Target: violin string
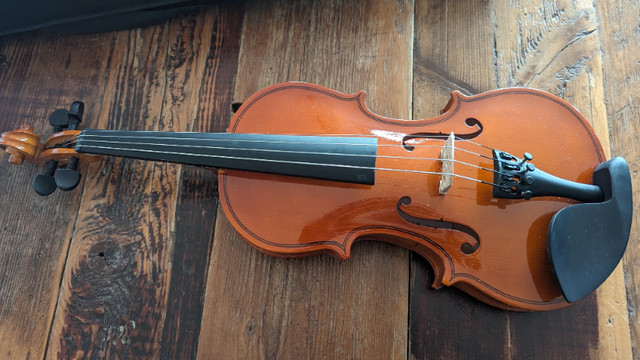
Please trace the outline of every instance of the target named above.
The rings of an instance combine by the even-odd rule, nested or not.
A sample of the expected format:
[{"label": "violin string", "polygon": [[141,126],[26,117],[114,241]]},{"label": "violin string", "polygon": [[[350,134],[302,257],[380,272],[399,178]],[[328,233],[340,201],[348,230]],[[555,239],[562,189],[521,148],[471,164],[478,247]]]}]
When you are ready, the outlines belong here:
[{"label": "violin string", "polygon": [[[277,143],[292,144],[308,144],[308,141],[300,140],[276,140],[254,139],[239,139],[229,138],[227,139],[223,138],[216,138],[215,141],[225,142],[228,141],[242,142],[263,143],[273,144]],[[279,133],[278,135],[297,137],[314,137],[337,138],[343,137],[372,138],[381,138],[376,136],[357,134],[330,134],[326,135],[304,134],[287,134]],[[115,137],[120,139],[127,138],[140,139],[142,135],[138,134],[130,135],[111,135],[89,134],[81,134],[76,136],[81,136],[84,138],[102,138],[107,139]],[[428,148],[440,148],[443,146],[435,145],[405,144],[378,144],[379,147]],[[172,140],[207,140],[206,138],[194,137],[151,136],[144,136],[145,139]],[[495,149],[454,135],[455,141],[461,141],[491,150]],[[367,146],[372,144],[362,143],[337,142],[333,143],[325,143],[331,145]],[[429,138],[424,140],[446,141],[446,137],[441,138]],[[235,134],[233,133],[219,133],[222,134]],[[471,152],[470,153],[477,155],[477,153]]]},{"label": "violin string", "polygon": [[[305,134],[305,136],[325,136],[348,137],[369,138],[373,137],[372,135],[362,134],[339,134]],[[461,141],[467,143],[490,150],[495,150],[495,149],[486,145],[478,143],[454,134],[454,139],[457,141]],[[414,139],[425,141],[445,141],[449,135],[445,134],[439,135],[434,135],[430,137],[415,137]],[[438,147],[431,145],[426,145],[412,144],[407,146],[419,148],[423,148]],[[393,147],[402,146],[404,147],[408,145],[388,144],[381,144],[378,146],[391,146]],[[402,137],[408,136],[407,134],[403,134]],[[294,136],[299,134],[288,134]],[[288,135],[286,134],[279,134],[282,135]],[[401,139],[396,141],[402,141]],[[476,154],[471,152],[469,153]]]},{"label": "violin string", "polygon": [[[189,148],[214,149],[223,150],[255,151],[260,152],[289,153],[296,154],[319,155],[352,156],[381,158],[407,160],[438,161],[443,161],[443,159],[439,158],[415,157],[402,156],[384,155],[373,155],[348,153],[300,151],[294,150],[264,149],[233,147],[234,148],[220,146],[198,145],[189,145]],[[147,142],[123,141],[95,140],[95,139],[90,142],[130,145],[160,145],[158,144],[151,144]],[[498,173],[497,171],[477,165],[454,159],[444,159],[444,161],[450,161],[462,165],[472,167],[494,173]],[[184,148],[184,145],[176,144],[161,144],[163,147],[175,147]],[[463,149],[453,147],[457,150],[466,151]],[[439,148],[443,148],[446,146],[433,146]],[[363,145],[361,144],[352,144],[355,145]],[[483,155],[477,154],[475,154],[481,156]],[[370,146],[374,145],[368,144]]]},{"label": "violin string", "polygon": [[[454,146],[454,149],[493,161],[506,162],[502,159],[497,159],[492,156],[488,156],[465,149],[460,147]],[[216,141],[247,141],[267,143],[292,143],[289,141],[256,140],[246,139],[240,139],[236,140],[230,139],[216,139]],[[464,139],[454,134],[454,138],[456,141],[460,141],[491,150],[495,150],[495,149],[480,143],[474,142],[468,139]],[[75,142],[79,135],[74,135],[72,139],[55,146],[58,147],[70,147],[75,146]],[[331,137],[371,137],[370,135],[358,134],[330,134]],[[415,144],[411,145],[407,145],[416,148],[438,148],[442,149],[445,146],[435,145],[424,145]],[[165,136],[161,137],[147,137],[153,139],[168,139],[197,140],[202,140],[197,138],[177,138]],[[379,147],[401,147],[406,148],[407,144],[378,144]],[[84,137],[108,138],[113,136],[109,135],[81,134]],[[352,145],[361,146],[370,144],[337,143],[333,143],[329,145]],[[426,141],[433,140],[441,141],[446,140],[443,133],[443,138],[439,139],[427,138]],[[307,135],[291,135],[294,136],[328,136],[326,135],[305,134]],[[121,137],[139,138],[139,136],[131,135],[118,136]],[[298,141],[294,143],[304,144],[309,142]]]},{"label": "violin string", "polygon": [[366,170],[404,172],[432,175],[447,175],[480,183],[499,187],[504,186],[494,183],[485,181],[454,173],[435,172],[419,170],[403,169],[376,167],[361,166],[341,164],[319,163],[299,161],[282,160],[274,159],[250,158],[233,156],[206,154],[160,151],[144,149],[116,148],[116,147],[99,146],[91,145],[91,147],[97,149],[121,151],[134,151],[139,152],[165,154],[183,156],[197,155],[198,156],[218,158],[232,160],[241,160],[292,164],[331,167],[349,168]]},{"label": "violin string", "polygon": [[[398,159],[427,160],[436,161],[449,161],[476,168],[481,170],[499,174],[503,174],[497,171],[473,164],[453,159],[449,159],[397,156],[370,155],[376,157]],[[436,175],[449,175],[490,185],[497,186],[501,186],[496,184],[454,173],[432,172],[416,170],[377,168],[371,168],[385,171],[402,171],[413,172]],[[75,146],[79,136],[99,138],[112,138],[113,135],[78,134],[80,135],[74,135],[71,139],[57,145],[57,147],[70,147]],[[454,149],[491,160],[504,162],[507,160],[498,159],[471,151],[454,145]],[[201,138],[176,138],[164,136],[160,137],[145,137],[148,139],[157,139],[164,140],[169,139],[192,140],[204,140]],[[240,139],[234,141],[249,141],[267,143],[291,143],[291,141],[283,141]],[[493,148],[456,136],[454,137],[460,141],[488,149],[493,150]],[[447,145],[422,145],[417,144],[409,146],[415,148],[436,148],[443,149]],[[406,144],[377,144],[374,146],[401,147],[406,147]],[[336,143],[324,143],[331,145],[366,145],[373,146],[370,144]],[[305,153],[322,155],[327,153],[320,153],[292,151],[296,153]],[[246,149],[248,150],[269,151],[274,149]],[[352,156],[368,156],[361,154],[341,154]],[[139,138],[139,136],[129,135],[131,136],[117,136],[120,138],[124,137]],[[314,164],[324,166],[336,166],[336,164]],[[177,146],[169,144],[155,144],[153,145],[172,146]],[[371,137],[367,135],[349,135],[350,136]],[[234,139],[216,139],[223,141],[233,141]],[[304,141],[294,141],[294,143],[309,143]],[[426,139],[441,141],[445,140],[443,136],[443,139]],[[263,160],[247,158],[246,160]],[[336,134],[330,134],[333,136],[340,136]],[[101,141],[112,143],[114,141]],[[214,148],[226,149],[222,147],[216,147]],[[283,152],[285,150],[274,150]],[[284,163],[291,161],[280,161]],[[331,153],[331,155],[336,155],[336,153]],[[227,148],[230,149],[239,149],[237,148]],[[130,149],[121,149],[124,150],[132,150]],[[192,155],[200,155],[198,154],[189,154]],[[162,154],[162,151],[157,152]],[[144,144],[151,145],[149,143]]]},{"label": "violin string", "polygon": [[[308,141],[303,141],[267,140],[259,139],[227,139],[222,138],[214,140],[223,142],[228,141],[262,143],[266,143],[270,144],[279,143],[289,144],[293,143],[300,144],[308,144]],[[442,149],[445,146],[435,145],[428,145],[384,144],[377,144],[378,147],[401,147],[405,148],[408,146],[415,148],[438,148]],[[162,136],[158,137],[150,136],[146,136],[145,139],[170,140],[207,140],[202,138],[198,138]],[[490,160],[503,162],[504,160],[474,152],[470,150],[454,146],[454,149]],[[79,134],[84,138],[88,138],[109,139],[114,137],[114,135],[84,134]],[[457,140],[491,150],[495,150],[485,145],[474,142],[467,139],[463,139],[454,135]],[[337,142],[335,143],[323,143],[330,145],[368,146],[372,144],[361,144],[353,143]],[[332,134],[324,137],[336,137],[340,136],[359,137],[367,137],[372,138],[371,136],[363,135],[340,135]],[[128,138],[139,139],[141,135],[117,135],[118,138]],[[294,136],[322,136],[320,135],[291,135]],[[443,141],[447,139],[437,139]]]},{"label": "violin string", "polygon": [[[226,139],[216,139],[216,141],[239,141],[269,143],[292,143],[308,144],[308,141],[261,140],[249,139]],[[465,149],[460,147],[454,146],[455,151],[460,151],[484,158],[493,161],[498,161],[503,163],[509,161],[501,159],[497,159],[492,156],[488,156]],[[450,161],[469,166],[493,173],[504,174],[500,172],[473,164],[468,163],[457,160],[452,160],[446,159],[443,161]],[[401,156],[381,156],[379,155],[375,157],[415,160],[443,160],[438,158],[403,157]],[[76,139],[69,141],[73,146],[78,136],[98,138],[112,138],[113,135],[82,134],[73,136]],[[204,140],[201,138],[197,138],[161,136],[162,137],[145,137],[148,139],[155,139],[164,140],[168,139],[193,140]],[[491,150],[494,148],[455,136],[458,140]],[[411,147],[426,148],[434,148],[443,149],[446,145],[419,145],[410,145]],[[372,144],[337,143],[324,143],[329,145],[370,146]],[[376,146],[393,147],[406,147],[402,144],[376,144]],[[242,150],[275,151],[286,152],[283,150],[261,149],[251,149],[240,149]],[[136,139],[140,136],[132,135],[117,136],[120,138],[132,138]],[[297,153],[302,153],[323,155],[327,153],[315,153],[311,152],[291,151]],[[359,134],[348,136],[366,137],[370,136]],[[352,156],[363,156],[359,154],[342,154]],[[177,146],[169,144],[156,144],[166,146]],[[296,135],[299,136],[321,136],[319,135]],[[103,142],[113,143],[113,141],[100,140]],[[222,147],[210,147],[213,148],[226,149]],[[240,148],[225,148],[231,150]],[[336,134],[330,134],[333,136],[341,136]],[[148,143],[136,143],[139,144],[150,144]],[[331,153],[331,155],[336,155],[336,153]]]},{"label": "violin string", "polygon": [[76,143],[76,139],[72,139],[74,140],[68,140],[64,142],[56,144],[54,147],[55,148],[69,148],[74,147]]}]

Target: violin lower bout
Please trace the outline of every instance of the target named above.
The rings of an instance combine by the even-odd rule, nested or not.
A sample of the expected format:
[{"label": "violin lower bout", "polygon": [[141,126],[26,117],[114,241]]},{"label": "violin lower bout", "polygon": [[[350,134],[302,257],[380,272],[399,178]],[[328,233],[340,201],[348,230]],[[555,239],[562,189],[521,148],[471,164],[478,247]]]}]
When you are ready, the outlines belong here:
[{"label": "violin lower bout", "polygon": [[300,180],[290,177],[234,171],[225,171],[220,174],[221,205],[232,225],[252,246],[269,255],[283,257],[301,257],[319,254],[330,254],[341,260],[349,259],[353,242],[361,240],[383,241],[404,247],[421,255],[430,263],[435,275],[433,287],[456,286],[484,302],[497,307],[513,310],[551,310],[567,306],[546,258],[545,229],[550,214],[533,225],[534,231],[509,244],[509,237],[499,233],[512,230],[489,225],[477,238],[468,233],[453,229],[436,228],[409,222],[399,215],[403,211],[413,217],[428,217],[426,207],[419,204],[405,204],[390,197],[366,198],[358,196],[371,191],[369,186],[346,184],[337,187],[329,186],[322,180]]}]

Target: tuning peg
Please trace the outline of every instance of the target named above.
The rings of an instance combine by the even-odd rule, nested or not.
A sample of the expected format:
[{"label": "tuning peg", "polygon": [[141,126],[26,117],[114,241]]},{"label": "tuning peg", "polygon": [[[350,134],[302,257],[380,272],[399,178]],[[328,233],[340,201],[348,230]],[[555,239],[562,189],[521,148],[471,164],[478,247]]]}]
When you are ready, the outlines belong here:
[{"label": "tuning peg", "polygon": [[69,125],[68,126],[69,130],[76,130],[82,121],[84,110],[84,103],[79,101],[74,101],[70,107],[68,114],[68,121]]},{"label": "tuning peg", "polygon": [[[61,109],[54,111],[50,117],[50,124],[54,127],[54,131],[58,132],[64,129],[72,130],[76,130],[82,121],[84,110],[84,103],[79,101],[73,102],[68,111]],[[58,170],[54,179],[53,186],[59,188],[64,191],[69,191],[74,189],[80,183],[81,175],[77,170],[79,158],[75,157],[71,157],[66,167]],[[51,186],[51,179],[47,178],[46,183],[46,190],[53,192],[50,188]],[[45,182],[43,176],[41,182]]]},{"label": "tuning peg", "polygon": [[[66,167],[58,170],[58,161],[52,160],[47,161],[44,173],[37,175],[33,182],[34,190],[40,195],[44,196],[52,194],[57,187],[64,191],[68,191],[74,189],[79,184],[81,177],[80,173],[77,171],[79,159],[76,157],[71,157]],[[71,105],[69,110],[57,109],[50,115],[49,120],[50,125],[53,126],[54,132],[60,132],[64,130],[77,130],[82,120],[84,109],[84,103],[75,100]]]},{"label": "tuning peg", "polygon": [[74,189],[79,183],[81,178],[81,174],[77,171],[78,163],[78,158],[72,157],[66,167],[57,171],[55,175],[55,185],[59,188],[64,191],[69,191]]},{"label": "tuning peg", "polygon": [[54,160],[47,161],[44,173],[40,174],[36,176],[33,182],[33,186],[36,193],[42,196],[46,196],[51,194],[55,191],[57,187],[54,175],[58,166],[58,162]]},{"label": "tuning peg", "polygon": [[62,109],[57,109],[50,115],[49,120],[50,125],[54,127],[54,132],[58,132],[62,131],[68,127],[69,121],[69,111]]},{"label": "tuning peg", "polygon": [[[58,170],[55,176],[55,182],[58,188],[64,191],[69,191],[74,189],[79,184],[81,177],[80,173],[77,170],[79,158],[73,156],[65,168]],[[72,103],[68,112],[68,130],[76,130],[82,120],[84,109],[84,102],[76,101]]]}]

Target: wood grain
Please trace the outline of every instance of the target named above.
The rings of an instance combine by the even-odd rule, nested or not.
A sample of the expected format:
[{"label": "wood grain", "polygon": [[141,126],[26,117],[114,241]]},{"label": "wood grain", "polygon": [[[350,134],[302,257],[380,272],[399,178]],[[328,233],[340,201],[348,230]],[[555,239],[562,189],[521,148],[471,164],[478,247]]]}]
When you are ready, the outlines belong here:
[{"label": "wood grain", "polygon": [[[638,241],[640,237],[640,220],[639,215],[640,197],[638,191],[640,184],[638,176],[640,161],[640,144],[637,139],[640,134],[640,63],[639,59],[640,49],[640,33],[638,25],[638,19],[640,15],[640,5],[636,2],[597,2],[597,9],[601,44],[603,55],[603,75],[605,88],[606,116],[609,121],[613,156],[624,156],[629,164],[634,192],[634,216],[631,235],[624,261],[625,282],[627,287],[626,298],[616,299],[616,305],[628,303],[628,312],[633,358],[640,359],[640,285],[640,249]],[[612,344],[610,352],[620,358],[626,357],[629,353],[628,345],[616,340],[628,336],[622,328],[618,333],[610,335],[608,339]],[[626,309],[616,306],[619,312],[606,320],[611,323],[627,316]],[[614,289],[619,291],[620,287]]]},{"label": "wood grain", "polygon": [[[0,296],[0,358],[42,358],[46,350],[47,336],[53,316],[60,283],[79,205],[80,191],[66,193],[60,192],[48,198],[37,196],[31,187],[34,176],[42,170],[31,164],[15,167],[6,162],[6,156],[0,164]],[[13,129],[24,123],[32,124],[38,133],[47,136],[52,132],[48,120],[49,113],[58,107],[68,107],[74,99],[90,98],[102,90],[104,83],[104,68],[102,61],[107,55],[111,44],[108,36],[99,40],[86,36],[70,36],[66,38],[50,35],[35,36],[27,34],[0,38],[0,110],[0,129]]]},{"label": "wood grain", "polygon": [[[473,93],[501,87],[524,86],[542,89],[563,97],[579,108],[591,122],[605,147],[609,146],[602,85],[602,63],[596,31],[597,19],[591,4],[571,2],[545,3],[530,1],[513,3],[462,1],[455,2],[427,1],[416,5],[416,43],[414,85],[414,117],[432,116],[447,99],[447,93],[452,90]],[[625,330],[625,318],[616,314],[621,308],[612,309],[608,304],[616,298],[615,291],[600,291],[599,300],[592,296],[566,309],[549,313],[520,314],[496,312],[470,300],[456,291],[445,290],[438,294],[420,289],[428,278],[421,260],[415,259],[412,266],[411,327],[411,355],[417,358],[440,357],[448,358],[480,356],[486,358],[586,358],[598,353],[604,357],[611,352],[610,341],[603,340]],[[619,272],[612,277],[617,289],[623,286]],[[617,321],[600,325],[603,313]],[[478,347],[467,339],[497,345]],[[621,336],[615,338],[616,345],[624,345],[626,340]],[[452,328],[447,325],[452,323],[460,325]]]},{"label": "wood grain", "polygon": [[[327,255],[303,259],[277,259],[260,254],[241,239],[218,209],[216,174],[203,169],[112,158],[80,169],[84,179],[77,190],[44,198],[35,195],[29,185],[40,169],[33,165],[9,166],[3,157],[0,168],[0,355],[3,359],[60,358],[495,358],[640,359],[640,294],[638,206],[640,199],[636,191],[632,234],[624,263],[595,294],[566,309],[544,313],[512,313],[491,308],[455,289],[431,290],[432,274],[426,261],[394,246],[372,242],[357,243],[351,258],[342,264]],[[85,125],[95,128],[223,131],[228,124],[230,103],[242,101],[265,86],[288,80],[309,81],[347,93],[366,89],[369,108],[382,115],[408,119],[432,117],[447,103],[451,89],[470,94],[501,87],[528,86],[549,91],[573,103],[592,124],[607,153],[628,158],[635,190],[639,187],[639,103],[640,5],[630,1],[596,2],[583,0],[457,1],[418,0],[414,2],[344,1],[255,1],[206,8],[144,29],[85,35],[54,35],[34,32],[0,38],[0,131],[13,129],[29,121],[40,135],[48,135],[47,114],[78,99],[86,102]]]},{"label": "wood grain", "polygon": [[[174,166],[123,160],[108,159],[90,167],[79,215],[64,276],[48,349],[48,358],[109,358],[119,354],[150,356],[156,350],[150,345],[159,341],[158,333],[161,329],[157,323],[162,314],[168,286],[167,257],[173,241],[167,220],[173,215],[175,200],[171,198],[175,184],[177,170]],[[167,83],[164,74],[168,50],[168,25],[137,31],[126,31],[116,34],[116,40],[110,57],[108,86],[105,93],[105,107],[98,109],[97,121],[90,125],[97,128],[144,128],[166,129],[160,121]],[[156,170],[166,176],[162,180],[153,181]]]},{"label": "wood grain", "polygon": [[[166,318],[164,322],[161,350],[159,354],[160,358],[177,359],[194,358],[197,352],[198,341],[202,320],[202,313],[210,250],[210,245],[213,235],[218,203],[217,178],[216,173],[208,169],[185,166],[182,170],[181,182],[175,218],[175,243],[171,271],[171,280],[167,303]],[[199,132],[225,132],[230,118],[233,88],[237,65],[242,23],[243,6],[236,5],[217,9],[212,24],[206,23],[213,31],[204,73],[201,77],[201,91],[197,106],[198,112],[191,130]]]},{"label": "wood grain", "polygon": [[[62,285],[60,298],[50,337],[48,356],[63,358],[96,357],[158,358],[169,301],[174,299],[171,294],[172,257],[176,239],[176,213],[180,166],[138,161],[108,159],[91,167]],[[108,87],[105,95],[107,106],[99,110],[97,123],[92,125],[99,128],[140,129],[167,131],[184,131],[193,128],[206,61],[209,51],[214,17],[202,13],[181,17],[163,25],[140,30],[118,32],[110,59]],[[191,353],[193,349],[179,349],[189,344],[182,338],[182,343],[172,339],[163,349],[164,354]],[[183,235],[183,223],[178,220],[178,235]],[[169,311],[168,324],[175,326],[174,319]],[[198,289],[197,278],[206,275],[200,272],[192,284]],[[176,279],[174,292],[183,285]],[[177,266],[184,265],[182,259],[178,257]],[[184,315],[186,321],[191,314],[187,311]],[[185,337],[198,335],[186,332]],[[198,301],[198,293],[192,295]]]},{"label": "wood grain", "polygon": [[[239,238],[223,216],[219,216],[209,272],[203,324],[198,354],[199,358],[406,358],[408,257],[406,251],[383,244],[365,243],[356,246],[352,258],[341,264],[331,257],[321,256],[305,259],[277,259],[260,254]],[[349,93],[363,88],[370,91],[369,103],[375,111],[399,117],[408,117],[411,37],[411,6],[407,4],[376,2],[334,2],[322,4],[311,1],[284,2],[254,2],[248,5],[245,20],[235,96],[236,101],[241,101],[266,85],[287,80],[297,80],[321,83]],[[364,19],[355,23],[349,19]]]}]

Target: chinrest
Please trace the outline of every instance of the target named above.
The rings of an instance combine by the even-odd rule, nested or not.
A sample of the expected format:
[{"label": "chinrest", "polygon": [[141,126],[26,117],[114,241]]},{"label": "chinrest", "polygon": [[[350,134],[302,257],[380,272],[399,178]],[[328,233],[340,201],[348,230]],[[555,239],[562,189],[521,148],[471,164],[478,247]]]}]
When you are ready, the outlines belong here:
[{"label": "chinrest", "polygon": [[582,203],[567,207],[555,214],[550,224],[547,240],[548,252],[552,266],[567,301],[574,302],[593,292],[608,278],[622,258],[628,242],[632,218],[632,190],[629,169],[625,160],[619,156],[599,165],[594,171],[593,182],[604,191],[604,202]]}]

